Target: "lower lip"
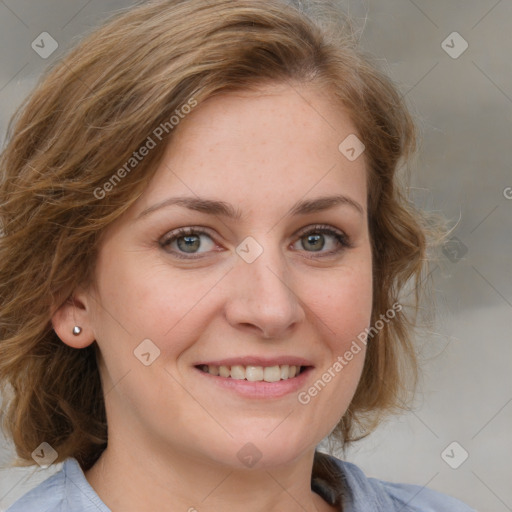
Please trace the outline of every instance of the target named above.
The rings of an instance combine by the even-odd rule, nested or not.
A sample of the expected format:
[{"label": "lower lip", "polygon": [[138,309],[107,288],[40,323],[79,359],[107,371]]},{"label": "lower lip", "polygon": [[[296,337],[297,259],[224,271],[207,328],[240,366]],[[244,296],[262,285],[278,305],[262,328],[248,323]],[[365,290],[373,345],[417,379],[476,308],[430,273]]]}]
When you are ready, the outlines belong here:
[{"label": "lower lip", "polygon": [[309,367],[297,376],[292,378],[273,382],[259,381],[253,382],[245,380],[222,377],[212,375],[196,368],[196,371],[209,380],[210,384],[217,385],[221,387],[232,391],[244,397],[265,399],[282,397],[288,394],[296,392],[303,387],[313,368]]}]

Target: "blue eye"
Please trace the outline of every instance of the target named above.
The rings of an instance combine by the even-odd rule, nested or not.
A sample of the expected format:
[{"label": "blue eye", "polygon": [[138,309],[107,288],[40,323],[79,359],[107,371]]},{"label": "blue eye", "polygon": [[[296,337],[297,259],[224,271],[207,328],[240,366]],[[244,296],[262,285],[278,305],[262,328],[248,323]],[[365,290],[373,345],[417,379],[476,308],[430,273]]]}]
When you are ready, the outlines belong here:
[{"label": "blue eye", "polygon": [[[210,252],[216,245],[212,238],[207,231],[201,228],[193,227],[187,227],[178,229],[167,234],[159,243],[162,248],[176,257],[182,259],[197,259],[202,257],[201,254]],[[299,238],[295,244],[301,242],[302,249],[309,253],[318,253],[319,257],[330,256],[339,253],[345,249],[352,247],[350,240],[344,233],[328,226],[321,225],[317,225],[312,228],[308,227],[299,234]],[[206,238],[206,243],[202,241],[202,237]],[[327,247],[328,250],[323,250]]]},{"label": "blue eye", "polygon": [[[344,233],[328,226],[321,225],[317,225],[312,228],[307,228],[307,230],[299,234],[299,239],[296,243],[301,242],[301,246],[308,252],[318,253],[322,256],[331,256],[340,252],[347,248],[352,247],[350,240]],[[324,251],[322,250],[327,246],[330,250]],[[332,240],[326,242],[326,236]],[[313,250],[307,250],[309,248]]]},{"label": "blue eye", "polygon": [[[212,243],[212,239],[205,230],[198,228],[189,227],[185,228],[181,228],[168,234],[159,244],[165,249],[171,247],[176,243],[178,250],[173,248],[169,251],[179,258],[188,258],[188,256],[184,256],[184,254],[192,255],[197,254],[201,254],[196,251],[204,246],[205,244],[201,242],[201,236],[206,236]],[[206,244],[206,253],[210,244]],[[213,243],[210,245],[210,250],[215,244]]]}]

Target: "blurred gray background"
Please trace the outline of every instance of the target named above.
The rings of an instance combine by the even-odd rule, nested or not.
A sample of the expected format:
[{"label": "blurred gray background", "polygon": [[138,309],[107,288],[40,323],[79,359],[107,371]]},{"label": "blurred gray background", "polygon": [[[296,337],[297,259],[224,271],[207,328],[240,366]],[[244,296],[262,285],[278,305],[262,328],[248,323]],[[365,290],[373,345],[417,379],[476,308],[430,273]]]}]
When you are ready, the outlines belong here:
[{"label": "blurred gray background", "polygon": [[[432,271],[438,306],[436,325],[418,340],[423,363],[423,377],[414,409],[401,416],[391,418],[367,439],[354,446],[345,457],[359,465],[368,475],[397,482],[408,482],[427,486],[460,498],[479,511],[512,512],[512,378],[512,162],[512,2],[508,0],[430,0],[348,1],[339,2],[355,19],[361,31],[361,47],[376,57],[406,98],[420,130],[421,144],[414,168],[411,195],[416,204],[445,215],[456,229]],[[3,142],[9,117],[35,84],[42,70],[83,34],[101,22],[110,12],[134,4],[128,0],[0,0],[0,137]],[[13,454],[8,442],[0,440],[0,512],[32,486],[51,475],[59,466],[43,470],[9,469]],[[50,57],[42,58],[30,45],[43,32],[48,32],[60,46]]]}]

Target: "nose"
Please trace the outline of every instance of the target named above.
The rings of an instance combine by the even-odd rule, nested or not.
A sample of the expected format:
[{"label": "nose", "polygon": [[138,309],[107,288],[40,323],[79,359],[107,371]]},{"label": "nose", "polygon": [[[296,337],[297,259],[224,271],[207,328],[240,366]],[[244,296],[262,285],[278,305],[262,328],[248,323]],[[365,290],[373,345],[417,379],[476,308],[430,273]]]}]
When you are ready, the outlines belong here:
[{"label": "nose", "polygon": [[267,247],[255,261],[248,263],[240,257],[230,275],[231,284],[229,297],[226,306],[226,316],[229,323],[235,328],[254,332],[265,339],[286,337],[293,328],[302,322],[305,317],[304,310],[296,290],[294,290],[285,263],[278,250],[269,250]]}]

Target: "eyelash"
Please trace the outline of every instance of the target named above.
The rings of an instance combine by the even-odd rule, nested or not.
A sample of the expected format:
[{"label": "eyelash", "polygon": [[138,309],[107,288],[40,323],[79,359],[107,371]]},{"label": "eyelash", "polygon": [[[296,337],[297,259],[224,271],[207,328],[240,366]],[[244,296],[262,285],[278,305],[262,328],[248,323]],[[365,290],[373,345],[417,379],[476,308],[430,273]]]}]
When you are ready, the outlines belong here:
[{"label": "eyelash", "polygon": [[[344,233],[326,225],[313,225],[315,226],[305,228],[296,236],[300,239],[309,234],[327,234],[333,236],[341,247],[335,250],[327,252],[320,252],[320,257],[332,256],[346,249],[353,247],[349,237]],[[160,246],[164,248],[176,240],[184,236],[203,234],[215,241],[208,231],[203,228],[195,227],[187,227],[185,228],[180,228],[167,234],[159,242]],[[173,250],[172,255],[180,259],[193,260],[203,258],[201,254],[195,255],[191,253],[187,256]],[[316,251],[305,251],[314,253]]]}]

